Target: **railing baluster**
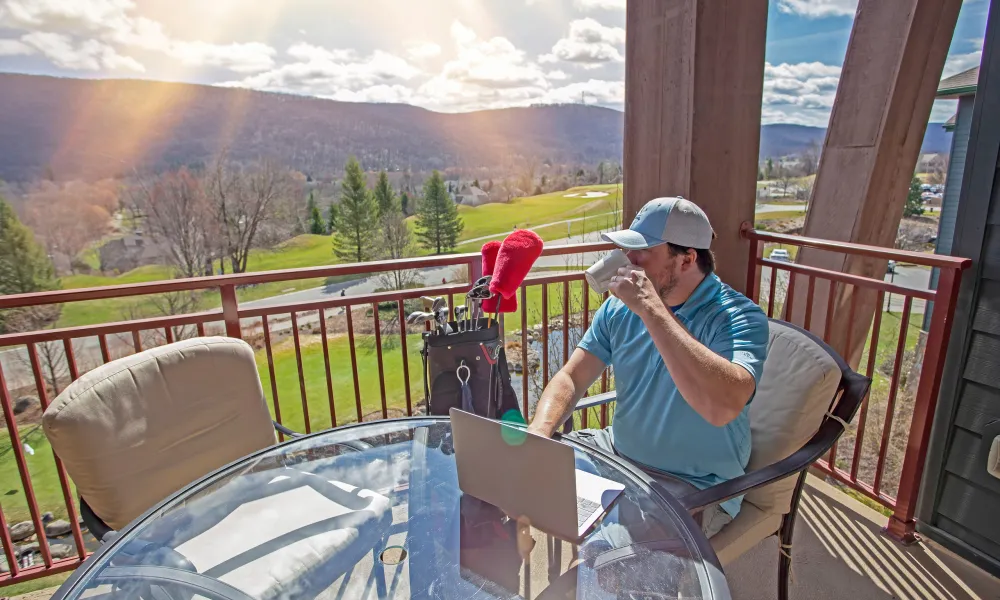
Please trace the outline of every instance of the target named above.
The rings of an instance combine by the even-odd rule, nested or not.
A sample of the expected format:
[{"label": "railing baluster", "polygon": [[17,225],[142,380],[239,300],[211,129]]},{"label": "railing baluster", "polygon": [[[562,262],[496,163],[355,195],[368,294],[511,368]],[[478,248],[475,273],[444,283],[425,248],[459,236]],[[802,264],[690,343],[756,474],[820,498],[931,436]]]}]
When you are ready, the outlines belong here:
[{"label": "railing baluster", "polygon": [[198,337],[205,337],[206,333],[205,332],[205,328],[204,323],[200,322],[196,323],[196,328]]},{"label": "railing baluster", "polygon": [[530,370],[528,360],[528,347],[529,343],[528,339],[527,318],[527,287],[523,283],[520,287],[521,337],[521,361],[522,371],[521,375],[522,391],[522,399],[523,413],[526,420],[529,419],[529,385]]},{"label": "railing baluster", "polygon": [[[87,555],[79,523],[76,509],[65,469],[57,454],[53,452],[54,461],[67,512],[67,516],[71,526],[72,535],[76,545],[78,555],[81,560],[85,559]],[[35,344],[28,344],[27,349],[41,408],[43,413],[49,407],[49,400]],[[2,525],[2,519],[0,519],[0,525]]]},{"label": "railing baluster", "polygon": [[[590,291],[589,284],[585,278],[582,282],[582,307],[583,311],[582,320],[582,333],[585,334],[589,327],[589,297]],[[581,419],[581,424],[584,429],[588,428],[589,425],[588,410],[584,410]],[[589,396],[589,389],[585,392],[584,397]]]},{"label": "railing baluster", "polygon": [[299,333],[297,319],[297,312],[291,311],[291,324],[298,376],[303,414],[305,433],[311,433],[310,419],[304,375],[300,346]]},{"label": "railing baluster", "polygon": [[[870,392],[864,398],[860,407],[860,413],[855,438],[855,447],[851,469],[851,480],[856,483],[858,470],[863,446],[867,413],[870,396]],[[884,292],[879,291],[877,297],[876,307],[866,371],[866,376],[870,378],[873,376],[881,325],[882,313],[882,308],[884,301]]]},{"label": "railing baluster", "polygon": [[373,312],[373,321],[375,333],[375,341],[381,400],[382,415],[384,419],[388,417],[387,412],[387,401],[385,387],[385,382],[381,340],[379,306],[377,302],[372,304]]},{"label": "railing baluster", "polygon": [[79,373],[75,358],[75,356],[71,338],[66,338],[64,341],[64,351],[67,364],[72,382],[79,378]]},{"label": "railing baluster", "polygon": [[773,317],[774,306],[776,301],[775,299],[776,293],[776,284],[778,276],[778,271],[775,267],[771,267],[767,311],[768,318]]},{"label": "railing baluster", "polygon": [[897,394],[903,363],[908,325],[912,303],[912,297],[906,296],[904,300],[903,313],[901,319],[893,372],[891,380],[878,459],[873,486],[874,492],[880,495],[885,461],[891,434],[895,402]]},{"label": "railing baluster", "polygon": [[11,538],[5,516],[0,506],[0,541],[2,541],[3,549],[9,569],[11,577],[17,577],[20,572],[20,566],[13,553],[14,544]]},{"label": "railing baluster", "polygon": [[101,354],[103,363],[108,363],[111,359],[107,340],[107,336],[104,334],[98,335],[100,350]]},{"label": "railing baluster", "polygon": [[789,275],[789,282],[786,291],[785,300],[783,308],[783,315],[782,319],[785,321],[790,321],[792,314],[792,307],[795,287],[796,275],[790,272]]},{"label": "railing baluster", "polygon": [[570,319],[569,306],[569,281],[563,281],[563,326],[562,330],[563,336],[562,344],[563,348],[563,365],[567,364],[569,357],[569,323]]},{"label": "railing baluster", "polygon": [[337,423],[335,402],[335,398],[333,389],[332,374],[329,356],[328,337],[325,313],[325,309],[322,308],[318,310],[319,322],[321,333],[321,342],[323,347],[323,351],[325,371],[325,377],[327,385],[328,397],[331,421],[331,427],[336,427]]},{"label": "railing baluster", "polygon": [[542,341],[542,390],[547,386],[549,379],[549,366],[548,362],[549,346],[548,311],[548,284],[542,284],[541,294],[542,312],[542,325],[541,329]]},{"label": "railing baluster", "polygon": [[136,353],[142,352],[143,351],[141,339],[139,330],[133,330],[132,333],[133,346]]},{"label": "railing baluster", "polygon": [[409,379],[408,364],[407,331],[405,309],[403,300],[397,300],[398,315],[398,319],[400,330],[403,377],[407,415],[413,416],[410,384]]},{"label": "railing baluster", "polygon": [[167,345],[174,342],[174,335],[172,327],[165,327],[164,329],[166,341]]},{"label": "railing baluster", "polygon": [[453,293],[448,293],[448,321],[454,320],[454,314],[455,316],[454,307],[454,297]]},{"label": "railing baluster", "polygon": [[[609,414],[608,403],[603,403],[600,408],[600,420],[601,428],[606,428],[608,425],[608,420]],[[608,369],[606,369],[602,372],[601,381],[601,393],[607,393],[608,389]],[[609,296],[609,292],[605,292],[603,295],[603,301],[606,302]]]},{"label": "railing baluster", "polygon": [[814,300],[816,278],[812,275],[808,275],[808,281],[806,307],[804,319],[804,327],[806,330],[810,330],[811,324]]},{"label": "railing baluster", "polygon": [[347,322],[349,349],[351,360],[354,387],[356,403],[357,417],[359,423],[363,421],[363,414],[358,373],[357,370],[357,363],[355,345],[353,321],[353,314],[350,305],[345,307],[346,318]]},{"label": "railing baluster", "polygon": [[827,305],[826,317],[823,340],[829,343],[831,338],[832,330],[832,321],[834,309],[835,299],[837,292],[837,287],[839,282],[830,281]]},{"label": "railing baluster", "polygon": [[[851,299],[850,303],[848,323],[852,325],[847,327],[847,334],[845,348],[848,355],[852,353],[852,336],[853,324],[856,317],[857,301],[859,290],[855,285],[851,291]],[[831,447],[828,461],[832,468],[836,468],[836,462],[838,447],[838,440],[835,440]],[[845,294],[850,288],[845,285]]]},{"label": "railing baluster", "polygon": [[[279,400],[277,383],[276,379],[271,340],[267,315],[262,315],[262,329],[264,338],[266,355],[268,363],[268,368],[271,388],[275,422],[282,423]],[[279,441],[284,441],[284,435],[278,431]]]},{"label": "railing baluster", "polygon": [[2,367],[0,367],[0,403],[6,424],[14,455],[32,522],[35,530],[38,534],[38,541],[43,560],[47,568],[52,566],[52,559],[47,540],[44,534],[44,527],[40,517],[37,501],[33,488],[20,436],[13,411],[10,395]]}]

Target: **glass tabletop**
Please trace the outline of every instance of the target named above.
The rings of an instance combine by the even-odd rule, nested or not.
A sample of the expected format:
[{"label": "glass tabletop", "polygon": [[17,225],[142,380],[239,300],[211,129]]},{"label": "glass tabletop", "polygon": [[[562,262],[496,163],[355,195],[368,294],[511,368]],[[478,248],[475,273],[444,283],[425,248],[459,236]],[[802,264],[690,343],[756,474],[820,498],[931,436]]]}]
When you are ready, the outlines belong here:
[{"label": "glass tabletop", "polygon": [[499,510],[460,491],[448,419],[414,418],[350,426],[289,441],[256,454],[187,488],[131,525],[86,562],[62,588],[56,598],[143,598],[232,600],[286,598],[730,598],[715,557],[702,534],[674,500],[654,492],[644,475],[612,458],[574,443],[576,454],[596,474],[624,485],[624,492],[580,544],[557,539],[507,517]]}]

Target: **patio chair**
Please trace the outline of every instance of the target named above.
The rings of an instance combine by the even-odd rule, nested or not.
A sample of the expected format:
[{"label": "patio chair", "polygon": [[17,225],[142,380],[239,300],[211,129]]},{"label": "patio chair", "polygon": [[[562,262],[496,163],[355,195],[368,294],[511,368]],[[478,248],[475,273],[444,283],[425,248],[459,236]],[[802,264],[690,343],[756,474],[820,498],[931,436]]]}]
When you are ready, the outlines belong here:
[{"label": "patio chair", "polygon": [[[739,515],[710,539],[723,567],[774,534],[779,538],[779,556],[778,599],[787,600],[792,550],[792,537],[798,506],[808,467],[829,450],[855,415],[871,384],[871,380],[853,371],[835,351],[813,334],[789,323],[771,319],[768,352],[761,381],[750,407],[752,449],[746,474],[710,488],[693,492],[678,499],[693,515],[731,498],[745,494]],[[580,400],[578,410],[607,403],[615,399],[615,391]]]},{"label": "patio chair", "polygon": [[[299,435],[270,419],[252,348],[242,340],[220,337],[200,337],[165,345],[110,362],[83,375],[64,390],[43,413],[43,430],[79,490],[82,519],[95,537],[103,541],[168,496],[217,469],[276,443],[275,428],[290,436]],[[288,520],[257,519],[259,534],[303,538],[295,548],[270,545],[271,551],[253,567],[263,576],[252,587],[256,597],[268,597],[279,592],[282,585],[315,573],[344,552],[355,553],[357,544],[379,538],[380,524],[390,515],[388,499],[362,489],[352,492],[369,496],[364,513],[355,511],[342,499],[350,486],[316,477],[310,479],[311,494],[289,489],[288,480],[306,480],[294,469],[282,467],[260,475],[262,496],[212,514],[222,521],[201,523],[199,527],[219,531],[235,519],[267,512],[268,503],[295,496],[300,508],[308,507],[308,515],[333,516],[358,513],[326,528],[304,522],[301,513]],[[206,561],[194,540],[179,555],[171,548],[144,548],[140,555],[162,556],[164,552],[173,556],[179,568],[194,570]],[[240,555],[235,551],[227,564],[236,569]],[[232,548],[213,548],[217,557]],[[334,576],[327,568],[323,576]]]}]

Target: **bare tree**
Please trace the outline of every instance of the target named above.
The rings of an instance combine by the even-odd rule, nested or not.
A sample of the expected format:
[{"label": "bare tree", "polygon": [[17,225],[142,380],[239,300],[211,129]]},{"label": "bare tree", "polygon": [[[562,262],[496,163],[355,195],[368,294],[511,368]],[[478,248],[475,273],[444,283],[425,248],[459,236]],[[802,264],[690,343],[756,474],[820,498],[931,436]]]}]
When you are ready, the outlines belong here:
[{"label": "bare tree", "polygon": [[784,165],[780,165],[776,168],[777,174],[777,182],[782,191],[782,196],[787,198],[789,188],[791,185],[794,178],[790,169]]},{"label": "bare tree", "polygon": [[801,157],[801,167],[805,176],[813,175],[817,172],[820,152],[818,145],[815,141],[812,141],[803,153]]},{"label": "bare tree", "polygon": [[948,156],[941,154],[936,154],[928,163],[928,173],[929,171],[928,183],[937,185],[944,184],[946,180],[948,165]]},{"label": "bare tree", "polygon": [[[130,321],[147,318],[154,316],[174,316],[190,314],[196,311],[200,295],[193,291],[178,291],[148,296],[148,302],[153,306],[144,308],[143,301],[132,302],[121,310],[122,319]],[[140,331],[140,338],[144,348],[158,346],[167,342],[166,331],[162,329],[154,330]],[[195,337],[196,333],[196,327],[192,325],[170,327],[170,333],[175,341]]]},{"label": "bare tree", "polygon": [[212,210],[200,181],[186,167],[175,172],[162,174],[151,185],[139,177],[136,186],[130,192],[133,202],[146,217],[146,222],[152,235],[166,245],[170,252],[171,260],[184,276],[193,277],[202,274],[211,261],[214,236]]},{"label": "bare tree", "polygon": [[246,169],[229,162],[224,152],[216,161],[207,178],[208,197],[220,230],[224,256],[229,259],[231,270],[235,273],[245,272],[250,252],[255,247],[263,225],[276,214],[282,201],[290,199],[292,188],[290,173],[272,161],[265,159]]},{"label": "bare tree", "polygon": [[[396,260],[402,259],[412,255],[412,246],[410,232],[404,217],[401,212],[397,210],[383,216],[383,230],[382,243],[383,251],[381,255],[383,259]],[[378,277],[381,287],[387,287],[397,290],[408,288],[418,280],[418,272],[414,270],[394,270],[380,273]]]}]

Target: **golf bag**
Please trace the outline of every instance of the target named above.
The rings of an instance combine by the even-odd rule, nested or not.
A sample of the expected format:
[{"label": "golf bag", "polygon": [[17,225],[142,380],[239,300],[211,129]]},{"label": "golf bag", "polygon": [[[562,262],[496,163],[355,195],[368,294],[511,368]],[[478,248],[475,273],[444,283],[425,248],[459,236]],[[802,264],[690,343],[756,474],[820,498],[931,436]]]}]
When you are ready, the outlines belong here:
[{"label": "golf bag", "polygon": [[476,330],[474,321],[472,330],[459,331],[457,322],[448,323],[454,333],[442,334],[435,331],[423,333],[424,344],[422,349],[424,385],[427,414],[447,416],[453,406],[484,417],[524,422],[512,384],[498,322],[494,319],[490,325],[486,319],[480,319]]}]

